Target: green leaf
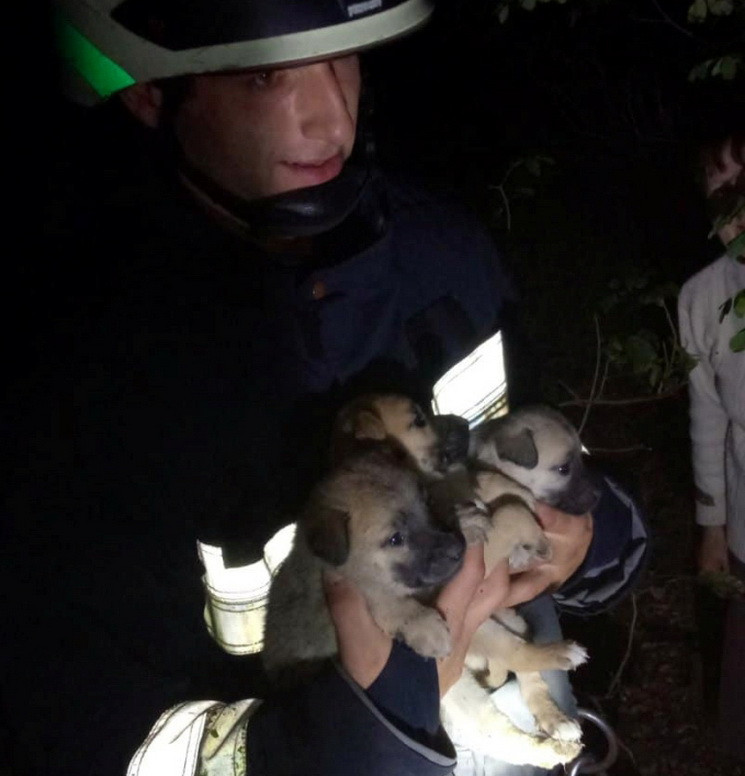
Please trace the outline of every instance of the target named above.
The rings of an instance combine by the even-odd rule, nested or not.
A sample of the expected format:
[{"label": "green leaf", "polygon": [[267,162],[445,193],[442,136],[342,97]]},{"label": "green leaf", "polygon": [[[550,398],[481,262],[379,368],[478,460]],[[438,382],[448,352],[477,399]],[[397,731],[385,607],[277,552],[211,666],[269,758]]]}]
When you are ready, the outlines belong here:
[{"label": "green leaf", "polygon": [[713,15],[720,16],[728,15],[732,12],[733,8],[732,0],[708,0],[707,5],[709,10]]},{"label": "green leaf", "polygon": [[745,230],[738,235],[726,245],[726,253],[732,258],[741,262],[743,261],[742,257],[745,256]]},{"label": "green leaf", "polygon": [[732,80],[736,77],[741,61],[738,57],[730,56],[726,56],[721,59],[722,65],[720,69],[722,77],[726,80]]},{"label": "green leaf", "polygon": [[509,5],[506,3],[499,8],[498,13],[498,19],[501,24],[505,24],[509,16]]},{"label": "green leaf", "polygon": [[639,334],[635,334],[628,337],[625,343],[625,349],[627,357],[634,372],[640,373],[648,370],[657,358],[657,353],[655,348],[648,338]]},{"label": "green leaf", "polygon": [[536,4],[536,0],[520,0],[520,4],[523,9],[530,11],[534,10]]},{"label": "green leaf", "polygon": [[745,314],[745,288],[736,294],[734,298],[734,310],[735,314],[738,318],[742,318]]},{"label": "green leaf", "polygon": [[699,359],[693,356],[685,351],[681,350],[680,358],[681,364],[684,369],[687,374],[694,369],[699,363]]},{"label": "green leaf", "polygon": [[707,60],[694,66],[689,72],[688,77],[689,82],[694,82],[703,80],[708,77],[710,65],[712,60]]},{"label": "green leaf", "polygon": [[695,23],[704,21],[706,19],[708,12],[708,8],[706,0],[695,0],[689,7],[687,17],[689,23]]},{"label": "green leaf", "polygon": [[720,571],[715,572],[709,571],[707,572],[701,572],[698,576],[698,582],[706,587],[715,595],[721,598],[728,599],[736,599],[745,597],[745,584],[736,577],[728,572]]},{"label": "green leaf", "polygon": [[730,349],[734,352],[741,352],[745,350],[745,328],[739,331],[731,338],[729,343]]}]

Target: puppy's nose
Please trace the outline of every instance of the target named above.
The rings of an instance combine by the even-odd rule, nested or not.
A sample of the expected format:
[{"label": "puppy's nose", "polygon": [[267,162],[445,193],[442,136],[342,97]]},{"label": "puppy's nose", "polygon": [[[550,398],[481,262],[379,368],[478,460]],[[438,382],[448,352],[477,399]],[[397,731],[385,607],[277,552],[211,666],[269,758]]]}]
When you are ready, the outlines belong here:
[{"label": "puppy's nose", "polygon": [[466,543],[463,535],[461,532],[453,533],[446,534],[449,538],[446,548],[445,554],[448,559],[454,561],[458,561],[463,558],[465,551]]}]

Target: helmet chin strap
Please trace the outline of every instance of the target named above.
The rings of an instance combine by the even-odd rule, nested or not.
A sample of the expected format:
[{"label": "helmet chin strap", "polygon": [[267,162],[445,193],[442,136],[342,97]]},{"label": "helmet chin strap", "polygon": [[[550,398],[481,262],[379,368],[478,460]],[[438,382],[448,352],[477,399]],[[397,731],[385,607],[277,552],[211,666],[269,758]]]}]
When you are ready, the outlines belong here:
[{"label": "helmet chin strap", "polygon": [[351,160],[346,163],[338,176],[322,184],[251,201],[244,200],[226,191],[210,178],[191,166],[181,166],[181,172],[187,183],[236,222],[236,226],[246,238],[266,249],[267,257],[285,265],[323,266],[337,263],[363,250],[382,236],[387,226],[387,210],[378,172],[371,166]]}]

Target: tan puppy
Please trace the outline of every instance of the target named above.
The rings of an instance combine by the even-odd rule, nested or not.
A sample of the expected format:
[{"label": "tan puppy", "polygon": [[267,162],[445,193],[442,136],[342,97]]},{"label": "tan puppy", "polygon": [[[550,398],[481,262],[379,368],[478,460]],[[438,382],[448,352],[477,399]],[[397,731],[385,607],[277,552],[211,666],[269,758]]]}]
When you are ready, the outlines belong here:
[{"label": "tan puppy", "polygon": [[361,440],[374,441],[385,440],[400,447],[418,470],[426,475],[440,475],[445,473],[453,458],[459,456],[465,458],[468,447],[468,428],[466,422],[453,416],[450,429],[441,425],[436,428],[418,405],[408,397],[394,394],[365,394],[344,405],[337,416],[332,434],[332,459],[336,461],[344,460],[358,447]]},{"label": "tan puppy", "polygon": [[428,509],[420,474],[406,462],[398,449],[383,441],[359,448],[336,467],[316,488],[298,525],[294,546],[275,577],[270,590],[264,638],[263,661],[273,679],[289,683],[337,652],[335,632],[324,598],[322,579],[323,569],[331,569],[353,582],[364,595],[375,621],[389,635],[400,638],[422,655],[437,657],[446,656],[452,648],[447,624],[437,610],[421,602],[456,573],[462,563],[466,543],[461,534],[436,526]]},{"label": "tan puppy", "polygon": [[[429,490],[441,520],[455,513],[467,539],[485,539],[485,558],[488,571],[503,558],[509,558],[512,568],[522,568],[534,558],[548,559],[551,549],[533,514],[534,499],[529,491],[498,471],[473,473],[457,460],[452,443],[447,456],[437,455],[449,445],[439,438],[435,428],[420,409],[404,396],[374,396],[362,397],[343,410],[336,428],[335,450],[350,449],[355,441],[394,438],[429,479]],[[461,741],[468,740],[474,748],[518,764],[529,763],[546,767],[572,759],[581,750],[579,725],[559,711],[538,671],[553,668],[567,670],[584,661],[587,653],[572,641],[534,646],[526,639],[526,623],[512,610],[502,610],[495,618],[484,623],[474,637],[466,661],[468,668],[482,675],[489,686],[498,688],[511,670],[517,674],[523,696],[541,731],[550,738],[542,741],[519,730],[497,709],[472,673],[467,670],[443,700],[443,723]]]}]

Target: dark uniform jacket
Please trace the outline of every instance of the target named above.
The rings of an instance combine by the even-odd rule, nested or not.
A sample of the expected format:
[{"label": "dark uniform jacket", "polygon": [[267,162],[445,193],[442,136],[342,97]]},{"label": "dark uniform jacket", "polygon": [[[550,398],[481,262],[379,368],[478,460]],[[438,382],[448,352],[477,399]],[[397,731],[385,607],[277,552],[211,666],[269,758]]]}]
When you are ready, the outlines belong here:
[{"label": "dark uniform jacket", "polygon": [[[26,276],[23,319],[8,427],[10,479],[4,573],[11,588],[9,654],[2,667],[3,699],[20,772],[29,767],[43,774],[120,774],[160,713],[175,703],[204,697],[228,701],[268,694],[256,658],[228,657],[211,641],[204,626],[196,539],[222,545],[236,564],[258,557],[265,541],[294,515],[308,488],[325,466],[329,421],[341,401],[357,389],[399,389],[427,401],[434,381],[496,330],[515,294],[489,238],[469,214],[450,200],[406,185],[387,183],[390,224],[382,239],[343,262],[309,271],[271,261],[238,235],[218,227],[177,183],[140,169],[84,177],[83,196],[65,179],[50,218],[46,256]],[[447,773],[453,767],[452,750],[438,729],[436,672],[433,664],[398,646],[380,686],[364,697],[332,666],[300,695],[269,699],[249,727],[248,756],[257,773]],[[622,594],[640,566],[646,537],[628,507],[608,492],[586,566],[571,582],[563,603],[593,610]],[[399,670],[419,680],[397,681]]]}]

